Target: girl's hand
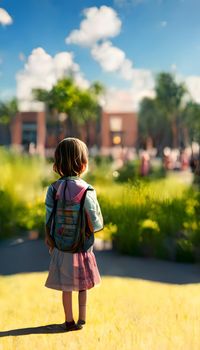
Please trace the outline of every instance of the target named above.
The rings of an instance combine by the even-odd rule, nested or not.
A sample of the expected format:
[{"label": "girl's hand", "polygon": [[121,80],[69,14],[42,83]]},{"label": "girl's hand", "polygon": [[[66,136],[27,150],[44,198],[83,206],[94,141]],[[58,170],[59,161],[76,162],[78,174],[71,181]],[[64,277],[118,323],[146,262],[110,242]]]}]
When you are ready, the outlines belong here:
[{"label": "girl's hand", "polygon": [[52,250],[53,249],[55,245],[54,242],[52,238],[49,234],[46,234],[45,239],[45,244],[47,245],[50,250]]}]

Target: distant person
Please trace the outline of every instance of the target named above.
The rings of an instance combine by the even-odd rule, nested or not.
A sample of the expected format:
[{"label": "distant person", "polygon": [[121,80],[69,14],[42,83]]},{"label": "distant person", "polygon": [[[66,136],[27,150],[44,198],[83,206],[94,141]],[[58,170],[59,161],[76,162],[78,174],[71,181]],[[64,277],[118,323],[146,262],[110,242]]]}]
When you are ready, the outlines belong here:
[{"label": "distant person", "polygon": [[171,149],[169,147],[165,147],[163,151],[163,161],[164,169],[167,170],[171,170],[173,169],[173,165],[171,153]]},{"label": "distant person", "polygon": [[36,151],[35,143],[31,142],[29,145],[29,154],[31,155],[35,155]]},{"label": "distant person", "polygon": [[[101,280],[93,251],[94,237],[94,232],[101,230],[103,227],[103,220],[100,208],[94,188],[81,179],[80,177],[86,169],[88,164],[88,151],[86,145],[78,139],[74,138],[66,138],[59,143],[55,151],[55,157],[53,169],[62,177],[48,187],[45,204],[46,206],[46,233],[45,242],[49,248],[51,258],[48,277],[45,286],[54,289],[62,291],[62,298],[65,315],[65,329],[68,331],[81,329],[86,321],[86,311],[87,291],[96,285],[100,284]],[[74,320],[72,305],[72,291],[78,291],[79,313],[79,318],[76,324]]]},{"label": "distant person", "polygon": [[184,151],[183,148],[180,152],[180,158],[181,166],[181,170],[187,170],[189,166],[189,158],[187,153],[185,149]]},{"label": "distant person", "polygon": [[149,175],[150,169],[150,157],[147,151],[142,151],[140,162],[140,174],[141,176],[145,176]]}]

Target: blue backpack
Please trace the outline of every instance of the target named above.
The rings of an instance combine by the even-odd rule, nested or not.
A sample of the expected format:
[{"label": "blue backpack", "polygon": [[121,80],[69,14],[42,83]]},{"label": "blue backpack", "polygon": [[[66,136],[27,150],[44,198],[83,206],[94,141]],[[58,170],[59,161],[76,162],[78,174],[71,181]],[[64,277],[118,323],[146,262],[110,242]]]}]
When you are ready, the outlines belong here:
[{"label": "blue backpack", "polygon": [[65,180],[65,185],[63,193],[63,198],[56,199],[56,194],[57,190],[53,183],[54,195],[54,205],[52,215],[52,225],[51,234],[54,241],[55,245],[59,250],[74,253],[82,251],[86,251],[94,242],[94,235],[90,232],[86,217],[84,210],[84,204],[86,195],[88,190],[93,190],[93,188],[89,186],[86,188],[84,193],[81,199],[80,203],[75,202],[66,200],[65,196],[68,180]]}]

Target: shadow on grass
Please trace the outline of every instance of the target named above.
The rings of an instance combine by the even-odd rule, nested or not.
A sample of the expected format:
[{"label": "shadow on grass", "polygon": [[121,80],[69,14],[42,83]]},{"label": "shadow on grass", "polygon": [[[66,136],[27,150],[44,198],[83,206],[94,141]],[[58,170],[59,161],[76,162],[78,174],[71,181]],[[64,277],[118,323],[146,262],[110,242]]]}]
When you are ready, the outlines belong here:
[{"label": "shadow on grass", "polygon": [[[0,332],[0,337],[13,336],[18,336],[34,334],[48,334],[59,333],[70,332],[65,330],[65,323],[62,324],[51,324],[43,326],[34,327],[30,327],[26,328],[16,329],[5,331]],[[73,331],[75,331],[74,329]]]}]

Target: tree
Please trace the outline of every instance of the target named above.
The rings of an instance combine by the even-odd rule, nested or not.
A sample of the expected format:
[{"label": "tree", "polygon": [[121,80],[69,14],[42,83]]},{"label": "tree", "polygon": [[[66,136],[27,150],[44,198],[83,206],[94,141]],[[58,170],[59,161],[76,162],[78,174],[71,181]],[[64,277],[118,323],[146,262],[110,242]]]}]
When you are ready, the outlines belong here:
[{"label": "tree", "polygon": [[183,116],[184,122],[186,126],[188,131],[188,135],[190,142],[195,141],[199,143],[200,145],[200,104],[198,104],[192,101],[191,101],[187,103],[183,112]]},{"label": "tree", "polygon": [[140,104],[139,119],[139,129],[142,137],[144,138],[151,137],[153,141],[154,146],[161,150],[166,146],[171,146],[176,148],[183,145],[184,131],[183,117],[184,103],[184,99],[186,92],[184,84],[176,82],[174,76],[168,73],[161,73],[157,75],[155,91],[156,95],[154,99],[144,98]]},{"label": "tree", "polygon": [[98,118],[99,102],[99,96],[104,92],[104,88],[100,83],[96,82],[91,85],[88,89],[82,89],[77,86],[74,82],[72,78],[66,78],[60,80],[54,85],[50,91],[39,89],[34,90],[34,95],[37,100],[45,102],[47,107],[50,111],[58,116],[59,113],[65,113],[67,117],[68,128],[71,135],[78,132],[78,128],[82,125],[86,124],[91,120],[95,120]]},{"label": "tree", "polygon": [[0,124],[8,125],[15,116],[18,111],[17,100],[14,98],[6,102],[4,102],[0,101]]},{"label": "tree", "polygon": [[18,111],[17,102],[18,101],[14,98],[6,102],[0,101],[0,139],[1,137],[0,144],[2,144],[6,145],[10,144],[11,134],[10,125],[12,120],[15,116]]},{"label": "tree", "polygon": [[[46,111],[49,117],[48,122],[50,120],[55,125],[59,128],[59,113],[65,113],[68,117],[68,127],[70,130],[70,134],[72,133],[71,126],[71,113],[72,109],[77,102],[79,93],[78,89],[73,82],[74,81],[70,78],[60,80],[54,85],[50,91],[42,89],[34,89],[33,92],[35,99],[44,102],[46,107]],[[57,130],[57,134],[60,132]]]},{"label": "tree", "polygon": [[163,148],[168,145],[169,140],[171,140],[170,125],[167,119],[165,114],[158,108],[157,101],[156,99],[144,98],[141,103],[140,107],[139,116],[139,133],[140,137],[139,144],[141,148],[147,148],[149,143],[158,149],[159,153]]},{"label": "tree", "polygon": [[97,126],[99,121],[100,117],[101,108],[99,102],[99,98],[104,92],[104,88],[100,83],[96,82],[95,82],[86,90],[79,90],[79,98],[77,102],[72,109],[72,113],[71,113],[73,120],[74,121],[75,121],[77,125],[85,125],[86,129],[86,142],[89,146],[90,142],[90,123],[93,121],[97,121]]},{"label": "tree", "polygon": [[183,83],[176,83],[175,79],[173,75],[168,73],[160,73],[157,78],[156,87],[156,98],[158,107],[166,116],[170,123],[171,127],[172,134],[173,140],[173,147],[176,148],[179,146],[180,140],[178,140],[178,136],[179,132],[178,128],[181,121],[180,119],[183,108],[183,98],[186,92],[186,89]]}]

